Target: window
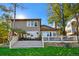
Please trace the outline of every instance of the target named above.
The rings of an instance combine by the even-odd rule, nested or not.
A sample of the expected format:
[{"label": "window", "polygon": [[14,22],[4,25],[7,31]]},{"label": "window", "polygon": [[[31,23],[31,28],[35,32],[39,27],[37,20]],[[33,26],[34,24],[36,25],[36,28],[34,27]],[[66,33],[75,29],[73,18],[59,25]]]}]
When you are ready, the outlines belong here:
[{"label": "window", "polygon": [[54,31],[53,36],[56,36],[56,33]]},{"label": "window", "polygon": [[38,23],[34,21],[27,21],[26,26],[29,27],[34,27],[38,25]]},{"label": "window", "polygon": [[29,21],[29,25],[31,28],[31,21]]},{"label": "window", "polygon": [[47,33],[47,36],[49,36],[49,33]]},{"label": "window", "polygon": [[52,33],[51,32],[47,32],[47,36],[52,36]]},{"label": "window", "polygon": [[34,26],[34,22],[32,21],[27,21],[27,27],[33,27]]},{"label": "window", "polygon": [[31,22],[31,27],[34,27],[34,22]]},{"label": "window", "polygon": [[30,27],[30,21],[27,21],[26,25],[27,23],[27,27]]},{"label": "window", "polygon": [[35,22],[35,26],[37,26],[37,22]]},{"label": "window", "polygon": [[50,31],[50,36],[52,36],[52,33]]}]

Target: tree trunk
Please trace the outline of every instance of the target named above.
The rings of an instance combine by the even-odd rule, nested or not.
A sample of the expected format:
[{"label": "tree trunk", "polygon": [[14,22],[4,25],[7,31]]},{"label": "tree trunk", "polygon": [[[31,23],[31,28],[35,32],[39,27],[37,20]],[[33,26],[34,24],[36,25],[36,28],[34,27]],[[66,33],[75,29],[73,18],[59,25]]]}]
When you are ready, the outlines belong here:
[{"label": "tree trunk", "polygon": [[55,21],[55,29],[57,29],[57,23]]},{"label": "tree trunk", "polygon": [[77,39],[79,44],[79,36],[78,38],[79,34],[78,29],[79,25],[79,21],[78,20],[79,14],[77,15],[76,13],[76,15],[77,27],[76,29],[77,33]]},{"label": "tree trunk", "polygon": [[[16,15],[16,3],[13,4],[14,10],[14,14],[13,25],[13,29],[15,29],[15,25]],[[14,32],[14,31],[13,30],[13,32]]]},{"label": "tree trunk", "polygon": [[62,3],[60,3],[60,10],[62,21],[62,27],[63,35],[66,35],[65,29],[65,25],[64,14],[64,8]]}]

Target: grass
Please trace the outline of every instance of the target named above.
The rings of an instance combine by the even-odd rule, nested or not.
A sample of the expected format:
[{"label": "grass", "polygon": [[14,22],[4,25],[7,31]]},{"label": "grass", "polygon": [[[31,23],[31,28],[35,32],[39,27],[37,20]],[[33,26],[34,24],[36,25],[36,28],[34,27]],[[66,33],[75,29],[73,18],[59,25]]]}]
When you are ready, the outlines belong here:
[{"label": "grass", "polygon": [[52,47],[48,46],[50,47],[40,48],[22,48],[14,49],[4,48],[0,48],[0,56],[78,56],[79,54],[79,48],[72,48],[58,47]]}]

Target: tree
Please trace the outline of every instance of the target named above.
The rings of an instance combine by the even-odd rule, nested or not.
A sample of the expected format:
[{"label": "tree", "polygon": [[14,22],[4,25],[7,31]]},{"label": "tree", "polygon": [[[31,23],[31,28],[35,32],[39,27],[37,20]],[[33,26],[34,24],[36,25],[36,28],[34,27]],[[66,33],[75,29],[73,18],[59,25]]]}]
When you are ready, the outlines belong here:
[{"label": "tree", "polygon": [[4,12],[2,16],[3,20],[4,18],[8,20],[8,19],[12,19],[12,13],[14,15],[13,18],[14,19],[13,22],[13,27],[12,25],[13,29],[15,25],[16,13],[16,8],[26,9],[27,8],[23,7],[23,4],[11,3],[9,7],[8,7],[4,5],[0,5],[0,9]]},{"label": "tree", "polygon": [[[49,4],[48,11],[48,17],[49,15],[48,22],[51,23],[53,22],[51,21],[55,21],[55,27],[57,28],[58,21],[59,23],[61,18],[59,11],[60,12],[59,4]],[[56,7],[57,6],[59,7]]]},{"label": "tree", "polygon": [[49,11],[49,16],[48,14],[49,18],[48,19],[49,23],[53,21],[57,22],[56,23],[57,26],[59,24],[63,31],[63,28],[64,28],[65,28],[66,24],[67,21],[71,19],[75,14],[76,16],[76,13],[79,13],[79,6],[78,8],[79,4],[74,4],[70,3],[72,4],[68,3],[70,4],[66,3],[68,4],[64,3],[63,6],[63,11],[64,15],[63,13],[64,17],[64,27],[63,26],[62,23],[62,19],[60,11],[61,10],[60,6],[61,8],[60,4],[57,3],[53,4],[49,4],[48,11],[49,9],[48,13]]},{"label": "tree", "polygon": [[[0,15],[0,20],[2,20],[2,25],[0,26],[0,29],[1,31],[0,31],[0,34],[1,35],[0,38],[2,38],[3,41],[3,38],[8,40],[8,34],[10,29],[11,30],[14,29],[14,27],[13,28],[10,28],[9,23],[8,23],[8,20],[12,19],[12,14],[14,14],[14,19],[16,19],[16,7],[19,7],[20,8],[21,7],[23,9],[24,7],[22,7],[21,5],[15,3],[14,4],[10,4],[10,6],[0,5],[0,9],[3,13],[2,15]],[[7,21],[5,23],[6,25],[4,27],[3,20]],[[14,20],[14,23],[15,23],[15,20]],[[7,29],[6,31],[5,29]],[[6,36],[4,37],[4,36]],[[5,38],[5,37],[7,37]],[[3,31],[2,30],[3,30]]]},{"label": "tree", "polygon": [[64,14],[64,8],[62,3],[60,3],[60,12],[62,21],[62,25],[63,27],[62,26],[63,31],[63,35],[66,35],[65,29],[65,25]]},{"label": "tree", "polygon": [[[2,41],[3,40],[3,43],[5,43],[8,42],[8,34],[10,29],[11,30],[9,23],[8,23],[8,20],[12,18],[11,12],[12,13],[12,10],[10,9],[11,8],[4,5],[0,5],[0,10],[4,13],[2,15],[0,15],[0,21],[2,20],[1,24],[0,24],[0,36]],[[6,42],[4,42],[6,40]],[[5,20],[3,21],[3,20]],[[4,22],[5,21],[5,22]]]},{"label": "tree", "polygon": [[[15,29],[14,26],[15,28],[15,24],[16,16],[16,8],[26,9],[27,8],[23,7],[22,3],[21,5],[16,3],[12,3],[14,16],[13,19],[14,19],[13,22],[13,27],[12,25],[13,29]],[[13,32],[14,32],[14,31],[13,30]]]},{"label": "tree", "polygon": [[8,20],[12,19],[12,14],[13,10],[9,7],[11,6],[8,7],[4,5],[0,5],[0,8],[3,13],[0,17],[1,20],[5,20],[5,21],[8,25]]},{"label": "tree", "polygon": [[76,23],[77,27],[76,25],[77,34],[77,39],[79,44],[79,13],[76,14],[76,18],[77,24]]},{"label": "tree", "polygon": [[[0,22],[0,41],[4,41],[2,42],[5,43],[8,41],[8,33],[10,28],[8,24],[6,22],[2,22],[1,24]],[[7,31],[7,27],[8,25],[8,29]]]}]

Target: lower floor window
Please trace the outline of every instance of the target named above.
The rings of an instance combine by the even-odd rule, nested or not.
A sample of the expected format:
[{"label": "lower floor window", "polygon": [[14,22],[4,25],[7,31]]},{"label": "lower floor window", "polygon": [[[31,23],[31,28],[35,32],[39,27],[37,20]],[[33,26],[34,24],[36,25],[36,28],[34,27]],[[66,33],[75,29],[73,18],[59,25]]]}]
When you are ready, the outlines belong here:
[{"label": "lower floor window", "polygon": [[53,33],[53,36],[56,36],[56,33]]}]

